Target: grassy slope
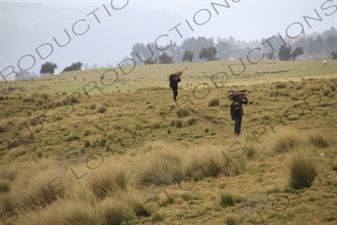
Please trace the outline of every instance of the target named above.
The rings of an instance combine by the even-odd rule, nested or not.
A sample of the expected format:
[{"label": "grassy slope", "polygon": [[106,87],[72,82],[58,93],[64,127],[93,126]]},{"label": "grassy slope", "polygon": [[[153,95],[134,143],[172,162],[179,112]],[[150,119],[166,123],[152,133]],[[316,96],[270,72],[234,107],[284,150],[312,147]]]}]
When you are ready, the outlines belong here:
[{"label": "grassy slope", "polygon": [[[36,211],[23,216],[17,208],[18,218],[13,224],[27,224],[27,218],[30,223],[52,224],[53,217],[72,220],[82,213],[87,215],[85,221],[96,224],[105,218],[110,206],[125,201],[124,212],[133,207],[134,201],[142,203],[150,198],[159,210],[149,217],[141,216],[141,224],[156,221],[160,224],[192,224],[199,222],[206,224],[232,224],[239,224],[261,224],[261,216],[271,224],[301,224],[307,222],[314,224],[334,224],[336,220],[336,171],[325,165],[335,165],[336,147],[335,111],[336,107],[336,62],[330,61],[328,67],[323,68],[320,61],[302,62],[281,62],[265,61],[255,65],[249,65],[239,78],[229,77],[228,83],[222,88],[215,88],[208,77],[223,71],[230,74],[227,65],[238,64],[233,70],[242,70],[238,62],[218,61],[201,63],[147,66],[138,66],[128,75],[119,75],[120,80],[108,87],[101,85],[98,77],[106,70],[76,72],[78,80],[73,82],[72,73],[33,81],[12,82],[4,85],[8,94],[8,87],[25,87],[25,91],[13,90],[0,103],[0,134],[11,142],[18,139],[13,133],[26,121],[34,135],[34,142],[13,148],[7,153],[5,140],[0,145],[1,156],[0,199],[0,209],[14,208],[16,202],[25,205],[32,204],[28,197],[41,195],[40,188],[57,178],[53,186],[60,182],[66,188],[56,195],[58,199],[44,208],[35,205]],[[225,168],[234,172],[237,164],[242,171],[235,177],[222,177],[217,179],[211,176],[202,177],[191,190],[181,190],[173,178],[172,185],[146,185],[139,181],[139,177],[146,176],[145,168],[162,168],[152,166],[166,156],[160,155],[161,150],[182,163],[168,166],[170,171],[177,167],[181,176],[194,171],[186,166],[194,163],[194,168],[206,162],[208,166],[212,157],[221,158],[220,150],[224,152],[233,160],[233,166]],[[312,190],[303,190],[299,193],[292,192],[288,186],[290,160],[297,150],[281,154],[273,152],[273,145],[283,132],[294,132],[306,140],[302,147],[318,164],[320,181],[316,178],[315,185],[319,188]],[[232,136],[233,124],[229,117],[229,101],[225,98],[228,89],[246,87],[250,93],[243,122],[243,136],[239,138]],[[187,102],[181,107],[191,113],[187,117],[177,118],[178,107],[173,103],[166,77],[171,71],[187,68],[183,75],[179,96],[187,95],[177,102],[182,103],[188,96],[193,103]],[[109,187],[103,201],[97,195],[98,186],[92,184],[103,182],[103,178],[97,178],[120,168],[128,172],[127,188],[117,188],[113,185]],[[229,151],[244,147],[255,149],[255,156],[242,165],[235,158],[237,152]],[[318,132],[330,142],[327,148],[316,147],[308,142],[309,130]],[[212,86],[206,98],[195,99],[192,93],[194,87],[205,82]],[[233,206],[222,207],[220,199],[225,192],[234,195],[235,202]],[[90,92],[90,98],[84,95],[82,87],[95,80],[102,91],[94,90]],[[54,113],[55,117],[42,118],[40,124],[32,125],[32,119],[48,110],[46,116]],[[209,90],[200,85],[194,92],[196,96],[205,96]],[[265,129],[265,134],[260,137],[261,145],[250,134]],[[275,124],[281,116],[286,126],[280,124],[274,127],[275,134],[267,123]],[[221,101],[219,106],[209,107],[208,103],[217,97]],[[28,139],[29,133],[26,128],[18,131],[20,137]],[[69,105],[68,96],[77,91],[82,95],[75,94],[73,106]],[[164,189],[171,196],[180,196],[168,203]],[[182,121],[182,129],[172,125],[178,120]],[[75,179],[74,170],[78,176],[88,173],[83,179]],[[112,74],[106,74],[106,79],[116,79]],[[159,111],[166,112],[165,121],[160,115]],[[275,88],[280,83],[285,84],[285,88]],[[81,208],[82,212],[73,212],[73,208]],[[102,155],[105,161],[98,167]],[[202,159],[193,161],[193,155]],[[321,151],[325,153],[324,157],[318,156]],[[105,166],[116,164],[115,168]],[[288,118],[284,115],[288,108]],[[134,139],[130,138],[130,132],[134,135]],[[12,216],[5,221],[14,220]],[[37,91],[42,85],[44,90]]]}]

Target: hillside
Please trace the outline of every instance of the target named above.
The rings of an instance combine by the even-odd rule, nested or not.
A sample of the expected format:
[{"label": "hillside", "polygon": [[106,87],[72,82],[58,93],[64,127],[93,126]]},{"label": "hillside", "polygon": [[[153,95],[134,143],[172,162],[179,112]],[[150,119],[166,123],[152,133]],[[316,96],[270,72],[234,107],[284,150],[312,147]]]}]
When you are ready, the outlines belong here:
[{"label": "hillside", "polygon": [[[2,82],[0,92],[0,199],[1,224],[205,224],[336,224],[337,189],[336,108],[337,70],[336,61],[329,61],[327,67],[323,67],[321,61],[280,62],[276,61],[264,61],[254,65],[246,63],[245,71],[238,76],[230,76],[228,65],[234,71],[243,71],[239,61],[215,61],[202,63],[138,66],[125,76],[119,68],[110,68],[118,73],[118,81],[114,72],[103,70],[76,71],[77,79],[70,73],[30,81]],[[249,93],[240,138],[233,135],[234,124],[229,115],[230,101],[226,98],[230,89],[246,89]],[[185,69],[180,85],[177,105],[172,101],[172,92],[168,87],[167,75],[179,69]],[[102,84],[99,78],[104,72],[105,76]],[[130,67],[123,67],[124,72],[131,71]]]}]

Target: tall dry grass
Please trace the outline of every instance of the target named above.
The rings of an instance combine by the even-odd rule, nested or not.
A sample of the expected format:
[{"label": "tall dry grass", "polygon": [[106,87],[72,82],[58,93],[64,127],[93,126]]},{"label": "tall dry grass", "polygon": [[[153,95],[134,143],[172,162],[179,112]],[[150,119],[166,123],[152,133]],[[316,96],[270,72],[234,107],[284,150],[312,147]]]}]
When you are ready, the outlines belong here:
[{"label": "tall dry grass", "polygon": [[298,131],[293,130],[289,129],[285,129],[280,132],[276,134],[276,136],[273,141],[272,148],[275,153],[284,153],[292,151],[294,148],[304,143],[302,138]]},{"label": "tall dry grass", "polygon": [[205,177],[215,177],[220,173],[227,170],[239,174],[245,171],[247,158],[243,155],[237,158],[233,158],[227,151],[217,146],[208,145],[196,147],[184,147],[167,144],[159,150],[148,152],[139,159],[142,163],[135,165],[134,178],[136,182],[141,185],[149,184],[162,185],[166,185],[175,183],[179,183],[182,179],[185,181],[191,181],[191,179],[195,179],[199,180]]},{"label": "tall dry grass", "polygon": [[317,175],[318,171],[318,165],[315,159],[311,156],[310,152],[306,149],[301,148],[296,151],[297,152],[292,153],[292,155],[289,162],[289,184],[292,188],[297,189],[310,188],[312,185]]}]

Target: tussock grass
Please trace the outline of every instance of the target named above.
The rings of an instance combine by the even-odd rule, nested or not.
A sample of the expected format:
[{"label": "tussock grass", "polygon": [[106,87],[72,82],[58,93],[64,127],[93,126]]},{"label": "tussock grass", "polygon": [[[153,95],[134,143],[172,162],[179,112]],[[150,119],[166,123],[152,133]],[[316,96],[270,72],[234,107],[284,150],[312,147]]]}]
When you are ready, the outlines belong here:
[{"label": "tussock grass", "polygon": [[64,210],[62,210],[61,218],[63,219],[63,224],[68,225],[93,225],[98,224],[102,221],[101,220],[98,215],[98,213],[96,209],[82,202],[75,202],[71,201],[64,205]]},{"label": "tussock grass", "polygon": [[234,196],[230,193],[220,193],[220,206],[226,208],[224,207],[233,206],[235,205]]},{"label": "tussock grass", "polygon": [[135,172],[136,174],[135,179],[138,184],[145,185],[152,183],[158,185],[177,183],[183,174],[183,161],[178,152],[174,151],[174,149],[167,147],[161,151],[151,152],[151,158],[149,158],[140,165],[136,165],[137,169]]},{"label": "tussock grass", "polygon": [[300,145],[303,144],[303,141],[300,135],[297,131],[292,130],[288,130],[286,129],[281,132],[275,137],[272,148],[275,153],[282,153],[289,152],[295,148],[295,147]]},{"label": "tussock grass", "polygon": [[213,98],[213,99],[209,101],[208,105],[209,107],[218,106],[220,105],[220,101],[219,98]]},{"label": "tussock grass", "polygon": [[44,224],[57,225],[61,224],[68,225],[91,225],[102,224],[102,220],[99,215],[96,209],[80,201],[67,200],[67,201],[62,202],[47,208],[42,211],[36,212],[32,211],[31,213],[27,214],[28,218],[29,224]]},{"label": "tussock grass", "polygon": [[282,89],[287,88],[286,84],[284,83],[279,83],[275,85],[275,89]]},{"label": "tussock grass", "polygon": [[7,180],[14,181],[17,176],[19,168],[17,166],[13,165],[9,166],[3,166],[0,171],[1,171],[0,176],[2,179]]},{"label": "tussock grass", "polygon": [[189,125],[192,125],[196,123],[198,121],[193,117],[189,119],[188,120]]},{"label": "tussock grass", "polygon": [[248,160],[253,159],[256,157],[258,150],[256,145],[251,143],[248,143],[244,144],[244,147],[246,155]]},{"label": "tussock grass", "polygon": [[328,140],[325,135],[317,132],[310,132],[307,137],[309,139],[309,143],[311,143],[313,145],[317,147],[324,148],[329,147],[329,143]]},{"label": "tussock grass", "polygon": [[88,107],[89,109],[94,110],[97,108],[97,104],[93,103],[91,103]]},{"label": "tussock grass", "polygon": [[234,159],[218,147],[208,145],[191,148],[168,145],[166,146],[162,146],[161,150],[148,152],[152,156],[143,155],[144,159],[140,159],[143,163],[140,165],[134,165],[136,166],[134,178],[138,184],[143,185],[148,184],[163,185],[185,182],[189,182],[193,179],[200,180],[206,177],[215,177],[221,172],[229,170],[237,174],[243,173],[245,171],[247,158],[243,155]]},{"label": "tussock grass", "polygon": [[10,191],[10,189],[9,182],[4,180],[0,180],[0,194],[6,193]]},{"label": "tussock grass", "polygon": [[[95,173],[90,173],[88,176],[88,183],[98,200],[102,200],[111,193],[122,190],[126,190],[128,185],[129,175],[129,171],[128,167],[123,165],[119,163],[113,164],[105,164],[101,166]],[[89,166],[90,168],[98,166],[99,162],[95,161],[95,166]]]},{"label": "tussock grass", "polygon": [[106,199],[99,204],[99,211],[101,215],[102,218],[104,219],[103,224],[111,225],[128,224],[128,222],[135,220],[137,216],[133,209],[132,204],[129,199],[127,199],[124,197],[120,197],[116,199],[110,198]]},{"label": "tussock grass", "polygon": [[246,171],[247,162],[247,158],[246,154],[244,154],[238,157],[233,159],[232,162],[232,167],[234,168],[233,172],[238,175],[244,173],[245,169]]},{"label": "tussock grass", "polygon": [[186,117],[190,116],[190,112],[189,108],[185,107],[183,108],[182,108],[176,111],[177,116],[180,118]]},{"label": "tussock grass", "polygon": [[161,213],[155,212],[152,217],[151,219],[151,223],[153,224],[157,222],[163,221],[164,219],[164,215]]},{"label": "tussock grass", "polygon": [[[17,193],[17,198],[20,199],[20,202],[25,205],[34,205],[42,208],[54,202],[59,198],[61,197],[62,198],[64,193],[62,191],[58,192],[60,193],[54,194],[63,188],[63,185],[61,184],[55,189],[50,188],[50,186],[54,186],[55,184],[60,183],[60,180],[56,180],[52,182],[55,177],[50,175],[50,172],[47,170],[44,171],[39,173],[38,176],[33,177],[30,181],[30,185],[23,190],[24,192]],[[29,194],[24,194],[27,193]]]},{"label": "tussock grass", "polygon": [[181,120],[176,120],[175,124],[176,126],[176,128],[182,128],[183,125]]},{"label": "tussock grass", "polygon": [[290,95],[288,90],[273,90],[272,92],[271,90],[269,97],[276,97],[280,96],[285,97],[289,97]]},{"label": "tussock grass", "polygon": [[310,188],[312,185],[317,175],[317,164],[315,160],[304,150],[301,150],[301,151],[293,153],[289,163],[289,173],[290,177],[289,180],[289,184],[292,188],[297,189]]},{"label": "tussock grass", "polygon": [[1,119],[0,122],[0,133],[3,133],[7,131],[5,130],[7,130],[16,123],[14,123],[14,120],[10,119]]},{"label": "tussock grass", "polygon": [[97,112],[99,113],[103,113],[107,111],[107,110],[104,106],[100,106],[99,108],[98,106]]},{"label": "tussock grass", "polygon": [[152,124],[152,128],[155,129],[160,129],[161,127],[160,123],[158,122],[153,122]]}]

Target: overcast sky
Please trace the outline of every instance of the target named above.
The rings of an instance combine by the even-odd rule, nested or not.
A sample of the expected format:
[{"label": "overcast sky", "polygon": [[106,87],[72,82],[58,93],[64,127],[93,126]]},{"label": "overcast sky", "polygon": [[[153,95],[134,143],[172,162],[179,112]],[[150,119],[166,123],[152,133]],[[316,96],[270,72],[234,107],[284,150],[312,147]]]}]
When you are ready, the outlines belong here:
[{"label": "overcast sky", "polygon": [[[132,45],[138,42],[152,43],[162,34],[168,35],[160,39],[159,44],[164,44],[171,40],[175,41],[179,44],[186,38],[199,36],[227,38],[231,36],[236,39],[250,41],[269,37],[278,33],[285,37],[287,30],[289,36],[297,36],[303,29],[306,34],[328,30],[332,27],[337,28],[337,0],[298,0],[294,1],[286,0],[228,0],[228,8],[219,5],[226,5],[226,1],[220,0],[206,0],[202,1],[192,0],[121,0],[117,1],[45,0],[36,1],[22,0],[14,0],[8,1],[0,0],[1,29],[0,46],[0,72],[12,65],[17,72],[20,58],[30,53],[33,57],[24,57],[20,62],[22,68],[28,68],[34,63],[33,67],[27,71],[39,72],[40,65],[47,61],[55,61],[64,66],[71,60],[77,61],[81,60],[90,65],[94,63],[105,65],[110,62],[115,66],[123,57],[130,56]],[[35,51],[37,47],[45,43],[51,43],[54,47],[53,52],[50,57],[44,60],[40,59]],[[64,36],[64,29],[67,29],[72,37],[72,44],[58,49],[51,37]],[[73,24],[80,19],[87,20],[78,22],[77,26],[78,32],[84,31],[87,26],[91,27],[88,32],[80,36],[75,36],[71,31]],[[104,45],[112,49],[106,54]],[[304,16],[316,18],[305,21]],[[100,21],[98,24],[93,11]],[[97,52],[91,49],[96,46]],[[7,69],[4,73],[8,72],[12,69]]]}]

